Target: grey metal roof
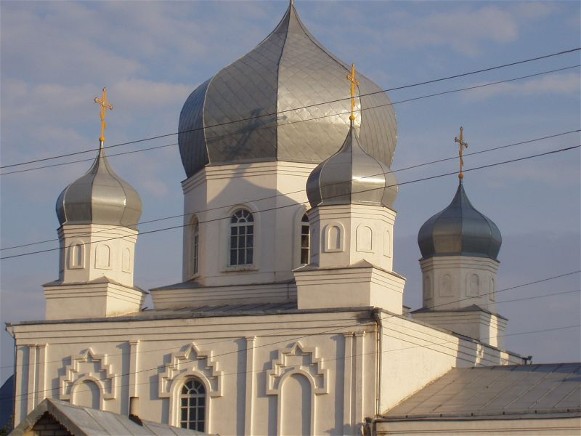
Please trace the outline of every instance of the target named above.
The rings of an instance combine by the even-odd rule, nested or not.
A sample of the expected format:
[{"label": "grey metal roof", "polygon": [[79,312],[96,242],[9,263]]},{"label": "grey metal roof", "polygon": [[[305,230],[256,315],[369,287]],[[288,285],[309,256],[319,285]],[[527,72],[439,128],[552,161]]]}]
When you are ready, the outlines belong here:
[{"label": "grey metal roof", "polygon": [[56,211],[60,224],[103,224],[118,225],[132,228],[136,228],[142,211],[142,205],[140,197],[134,188],[115,173],[108,162],[104,149],[101,143],[98,155],[89,171],[83,176],[65,188],[58,197],[56,204]]},{"label": "grey metal roof", "polygon": [[392,207],[396,197],[398,188],[395,177],[388,167],[364,151],[352,125],[340,150],[332,156],[321,163],[312,171],[308,178],[306,191],[311,207],[342,204],[365,204]]},{"label": "grey metal roof", "polygon": [[205,306],[195,307],[187,306],[169,309],[145,309],[138,312],[112,317],[101,317],[77,319],[23,321],[16,323],[5,323],[7,328],[14,326],[49,324],[72,324],[102,322],[132,322],[168,319],[183,319],[225,317],[262,316],[331,313],[356,312],[366,313],[375,308],[370,306],[364,307],[331,308],[317,309],[298,309],[296,301],[292,302],[242,304],[227,304],[212,306]]},{"label": "grey metal roof", "polygon": [[[71,287],[75,287],[82,283],[84,285],[89,284],[101,284],[108,283],[126,287],[128,287],[117,281],[105,276],[101,276],[94,279],[80,282],[69,282],[65,283],[60,279],[59,279],[46,283],[42,285],[46,287],[54,286]],[[137,286],[133,286],[128,288],[139,291],[145,294],[148,294],[148,292]]]},{"label": "grey metal roof", "polygon": [[[179,125],[179,147],[183,165],[188,178],[208,164],[271,161],[279,160],[312,163],[319,163],[337,151],[349,131],[350,93],[346,77],[349,67],[329,53],[309,32],[300,20],[292,3],[275,30],[252,51],[222,70],[191,93],[181,111]],[[360,75],[358,106],[361,110],[360,137],[366,151],[375,158],[389,167],[392,161],[397,139],[395,112],[386,93],[365,76]]]},{"label": "grey metal roof", "polygon": [[502,243],[501,233],[495,223],[473,207],[468,198],[460,181],[457,191],[450,205],[442,211],[432,217],[421,226],[418,236],[418,245],[424,259],[436,256],[462,255],[467,256],[486,257],[496,260]]},{"label": "grey metal roof", "polygon": [[13,431],[11,435],[18,436],[26,434],[43,415],[48,412],[52,417],[70,432],[76,436],[133,435],[166,435],[189,436],[207,434],[200,432],[142,420],[142,426],[134,422],[127,416],[121,415],[110,412],[72,405],[66,402],[50,399],[44,399]]},{"label": "grey metal roof", "polygon": [[[438,312],[443,313],[452,313],[473,312],[482,312],[495,315],[495,316],[508,321],[506,317],[494,312],[492,312],[487,309],[475,304],[468,306],[455,309],[451,309],[443,310],[439,309]],[[435,310],[431,308],[426,308],[422,307],[422,308],[415,310],[411,312],[412,314],[423,313],[429,313]]]},{"label": "grey metal roof", "polygon": [[563,363],[559,364],[546,364],[465,368],[454,368],[443,376],[384,414],[387,419],[439,418],[452,417],[557,414],[562,413],[581,412],[581,363]]}]

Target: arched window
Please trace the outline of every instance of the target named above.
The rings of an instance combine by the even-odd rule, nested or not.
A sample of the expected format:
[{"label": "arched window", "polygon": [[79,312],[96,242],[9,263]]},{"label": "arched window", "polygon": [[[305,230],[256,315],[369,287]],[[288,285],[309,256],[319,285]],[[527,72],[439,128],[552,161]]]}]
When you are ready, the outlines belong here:
[{"label": "arched window", "polygon": [[310,263],[310,226],[307,214],[304,214],[301,220],[301,229],[300,252],[300,262],[303,266]]},{"label": "arched window", "polygon": [[194,217],[191,222],[190,257],[190,275],[193,276],[199,273],[199,224],[198,219]]},{"label": "arched window", "polygon": [[232,215],[230,220],[229,263],[230,266],[245,265],[249,265],[253,264],[254,246],[254,219],[252,214],[248,211],[244,209],[239,209]]},{"label": "arched window", "polygon": [[197,431],[204,432],[205,426],[206,398],[206,391],[204,386],[198,379],[190,379],[182,386],[180,397],[180,426],[183,428],[192,429]]}]

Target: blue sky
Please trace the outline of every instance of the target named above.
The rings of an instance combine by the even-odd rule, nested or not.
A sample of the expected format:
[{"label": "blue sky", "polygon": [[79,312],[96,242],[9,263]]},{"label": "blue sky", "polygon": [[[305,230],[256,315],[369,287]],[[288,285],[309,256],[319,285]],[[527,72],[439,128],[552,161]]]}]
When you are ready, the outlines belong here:
[{"label": "blue sky", "polygon": [[[196,86],[258,44],[277,24],[287,7],[287,1],[199,1],[19,2],[1,1],[1,47],[1,156],[3,165],[96,148],[99,131],[98,107],[92,101],[106,85],[114,108],[108,117],[107,145],[176,132],[181,105]],[[355,65],[384,89],[388,89],[579,47],[579,2],[504,2],[296,1],[299,15],[316,38],[342,60]],[[503,234],[498,285],[502,289],[580,269],[580,154],[579,149],[467,173],[464,186],[474,206],[495,221]],[[399,135],[393,170],[456,155],[457,149],[453,140],[462,124],[470,153],[580,128],[580,102],[579,67],[484,88],[396,104]],[[500,293],[498,310],[509,319],[507,347],[540,362],[580,360],[580,275],[576,274]],[[89,169],[90,161],[1,176],[1,244],[3,248],[56,238],[57,221],[53,206],[62,189]],[[174,135],[117,148],[117,152],[167,145],[155,150],[111,158],[112,167],[138,190],[143,200],[143,221],[182,214],[181,181],[185,178]],[[416,238],[420,225],[450,202],[458,182],[454,175],[401,186],[397,203],[395,270],[407,277],[406,303],[414,309],[420,307],[421,289]],[[1,261],[1,315],[3,323],[43,318],[43,285],[59,276],[56,251]],[[140,237],[136,261],[136,284],[147,289],[181,280],[181,230],[170,230]],[[390,92],[392,102],[577,65],[581,57],[575,53],[439,83]],[[579,132],[465,158],[466,169],[580,144]],[[397,173],[400,183],[454,171],[456,160]],[[2,381],[11,372],[12,339],[2,331]],[[57,247],[55,241],[18,250],[2,250],[4,256]],[[179,225],[181,218],[141,226],[142,231]],[[94,152],[68,159],[93,159]]]}]

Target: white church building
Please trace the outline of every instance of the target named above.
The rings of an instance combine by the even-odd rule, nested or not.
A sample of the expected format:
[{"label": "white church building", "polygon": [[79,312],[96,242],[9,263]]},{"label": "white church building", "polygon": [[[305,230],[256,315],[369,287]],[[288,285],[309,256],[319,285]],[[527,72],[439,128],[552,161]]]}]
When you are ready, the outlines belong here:
[{"label": "white church building", "polygon": [[134,260],[141,206],[139,194],[112,169],[105,152],[104,119],[108,105],[106,92],[100,100],[103,124],[99,154],[87,173],[64,189],[55,204],[59,221],[60,257],[58,280],[45,284],[46,320],[21,322],[7,327],[16,340],[15,423],[20,434],[28,434],[23,421],[45,398],[120,415],[133,414],[153,422],[219,435],[376,434],[466,434],[476,430],[481,434],[573,434],[581,428],[580,365],[528,365],[525,358],[504,349],[503,336],[507,321],[495,308],[495,291],[501,235],[495,224],[470,203],[461,177],[451,204],[425,222],[418,234],[423,280],[423,307],[412,312],[402,304],[406,279],[393,270],[396,179],[390,170],[397,140],[396,117],[388,96],[379,86],[327,51],[304,27],[292,2],[277,27],[256,48],[203,83],[187,97],[179,118],[179,149],[187,178],[182,183],[184,202],[182,282],[149,290],[154,308],[142,310],[146,292],[134,286]]}]

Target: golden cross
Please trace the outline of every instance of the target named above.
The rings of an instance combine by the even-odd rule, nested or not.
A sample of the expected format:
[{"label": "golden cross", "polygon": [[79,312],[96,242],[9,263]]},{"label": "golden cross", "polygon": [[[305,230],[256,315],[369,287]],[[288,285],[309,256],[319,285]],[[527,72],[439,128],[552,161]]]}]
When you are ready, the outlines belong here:
[{"label": "golden cross", "polygon": [[461,181],[463,178],[463,163],[464,165],[463,156],[463,150],[468,147],[468,143],[464,142],[463,133],[463,127],[460,127],[460,132],[459,137],[455,137],[454,141],[459,144],[459,156],[460,170],[458,176],[458,177]]},{"label": "golden cross", "polygon": [[356,65],[352,64],[350,74],[347,75],[347,79],[351,82],[351,114],[349,118],[351,121],[355,121],[355,114],[356,100],[357,88],[355,88],[359,85],[359,81],[356,78],[356,73],[355,66]]},{"label": "golden cross", "polygon": [[106,127],[106,123],[105,119],[107,110],[112,110],[113,106],[109,102],[107,98],[107,89],[103,87],[101,98],[97,97],[93,98],[95,103],[99,104],[100,108],[101,130],[100,139],[99,137],[100,142],[106,141],[104,135]]}]

